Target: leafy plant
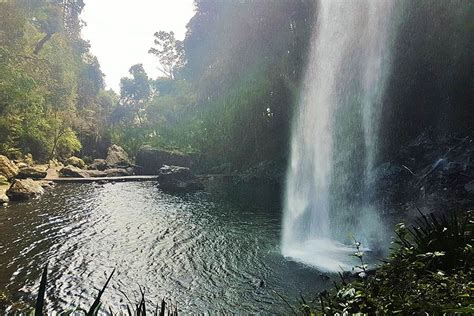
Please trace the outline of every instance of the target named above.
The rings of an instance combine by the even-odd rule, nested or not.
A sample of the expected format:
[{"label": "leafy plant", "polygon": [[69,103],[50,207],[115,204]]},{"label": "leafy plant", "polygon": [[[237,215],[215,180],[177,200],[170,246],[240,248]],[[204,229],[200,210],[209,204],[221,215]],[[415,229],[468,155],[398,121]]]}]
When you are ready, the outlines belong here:
[{"label": "leafy plant", "polygon": [[376,271],[373,276],[369,276],[363,260],[363,254],[359,249],[360,244],[356,244],[357,251],[355,255],[361,260],[361,265],[357,266],[363,273],[358,279],[348,282],[342,277],[342,285],[335,285],[334,289],[319,294],[319,305],[311,309],[306,303],[302,309],[304,314],[319,313],[329,314],[344,313],[356,313],[381,314],[394,313],[409,314],[426,312],[435,314],[460,312],[465,313],[474,313],[473,287],[474,269],[472,265],[473,250],[472,245],[472,233],[473,229],[472,213],[468,212],[459,217],[455,212],[449,215],[440,215],[431,214],[427,216],[420,212],[420,216],[412,227],[408,227],[404,224],[397,224],[396,229],[397,238],[391,256]]}]

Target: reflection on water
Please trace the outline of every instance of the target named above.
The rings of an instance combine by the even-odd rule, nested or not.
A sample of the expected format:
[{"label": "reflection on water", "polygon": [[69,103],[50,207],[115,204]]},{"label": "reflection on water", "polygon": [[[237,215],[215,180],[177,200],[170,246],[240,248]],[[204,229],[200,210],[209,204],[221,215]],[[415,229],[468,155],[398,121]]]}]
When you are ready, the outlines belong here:
[{"label": "reflection on water", "polygon": [[[92,303],[92,298],[105,281],[108,274],[116,267],[116,272],[102,299],[103,306],[117,312],[130,300],[138,299],[139,286],[144,287],[147,299],[151,302],[160,302],[163,297],[176,301],[181,312],[192,313],[211,311],[225,311],[237,313],[289,313],[288,307],[273,291],[277,292],[293,301],[302,293],[308,297],[327,286],[329,281],[322,280],[317,271],[286,260],[281,256],[278,247],[280,231],[280,215],[278,209],[251,207],[251,203],[226,202],[204,193],[190,195],[174,196],[161,192],[153,182],[144,183],[88,184],[65,184],[59,186],[40,199],[21,204],[13,204],[0,210],[0,289],[5,289],[17,299],[27,299],[36,293],[41,268],[48,259],[51,267],[48,294],[49,308],[65,309],[78,306],[85,308]],[[264,280],[264,286],[259,288],[260,280]]]}]

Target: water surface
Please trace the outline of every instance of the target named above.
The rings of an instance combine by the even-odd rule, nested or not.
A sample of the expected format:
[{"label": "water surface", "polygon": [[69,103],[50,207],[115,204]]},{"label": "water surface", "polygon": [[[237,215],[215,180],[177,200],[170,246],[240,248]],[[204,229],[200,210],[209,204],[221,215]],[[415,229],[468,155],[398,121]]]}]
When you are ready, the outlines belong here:
[{"label": "water surface", "polygon": [[238,313],[290,313],[290,309],[274,291],[295,303],[301,293],[310,300],[317,291],[329,286],[330,281],[322,279],[318,271],[287,260],[281,256],[279,247],[280,225],[280,210],[272,206],[259,206],[248,199],[241,203],[236,199],[229,201],[221,196],[205,193],[176,196],[163,193],[153,181],[140,183],[90,184],[61,184],[39,199],[20,204],[12,204],[0,210],[0,287],[15,298],[28,301],[37,291],[41,268],[47,260],[50,266],[50,278],[48,290],[48,307],[62,310],[74,307],[87,307],[112,270],[116,267],[116,272],[102,299],[103,306],[117,313],[129,300],[135,303],[138,299],[140,286],[144,288],[150,307],[165,297],[177,302],[180,312],[191,313],[224,311]]}]

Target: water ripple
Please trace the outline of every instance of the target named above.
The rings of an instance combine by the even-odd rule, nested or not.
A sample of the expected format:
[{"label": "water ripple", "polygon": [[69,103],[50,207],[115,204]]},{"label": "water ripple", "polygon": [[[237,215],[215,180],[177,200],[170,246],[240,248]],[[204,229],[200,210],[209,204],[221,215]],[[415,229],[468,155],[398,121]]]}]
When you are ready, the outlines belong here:
[{"label": "water ripple", "polygon": [[[154,183],[117,183],[101,185],[88,184],[80,185],[67,184],[58,186],[52,193],[25,204],[13,204],[0,211],[0,286],[19,299],[31,300],[32,294],[36,293],[41,268],[46,261],[50,262],[50,286],[48,290],[48,308],[65,309],[75,307],[87,308],[112,269],[116,268],[116,273],[103,297],[104,308],[116,311],[123,310],[128,301],[139,298],[139,286],[144,287],[150,302],[160,302],[162,297],[171,298],[178,303],[180,311],[186,313],[221,312],[270,314],[275,313],[288,313],[287,305],[271,292],[275,290],[291,299],[298,297],[300,292],[314,293],[328,284],[318,278],[316,271],[285,260],[279,254],[280,215],[278,211],[255,209],[224,201],[213,201],[208,194],[173,196],[161,192]],[[261,279],[266,284],[260,288]]]}]

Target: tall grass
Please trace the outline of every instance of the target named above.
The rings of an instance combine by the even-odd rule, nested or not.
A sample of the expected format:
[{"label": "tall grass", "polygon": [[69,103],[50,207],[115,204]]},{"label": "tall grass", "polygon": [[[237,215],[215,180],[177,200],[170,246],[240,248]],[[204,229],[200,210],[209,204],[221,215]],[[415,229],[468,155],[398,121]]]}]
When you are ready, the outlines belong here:
[{"label": "tall grass", "polygon": [[[48,262],[44,267],[42,272],[39,289],[34,310],[34,316],[40,316],[44,315],[46,297],[46,293],[48,277]],[[93,316],[97,315],[101,309],[101,298],[114,274],[115,268],[109,276],[103,287],[98,293],[88,311],[82,310],[75,310],[74,313],[82,313],[87,316]],[[140,301],[135,304],[131,303],[127,305],[127,312],[129,316],[146,316],[148,310],[146,304],[145,294],[144,290],[140,287],[141,296]],[[177,306],[172,306],[174,304],[168,303],[163,298],[160,303],[156,303],[155,309],[152,315],[159,316],[178,316]],[[109,308],[108,314],[114,315],[114,312]],[[62,314],[65,311],[57,311]],[[69,312],[65,313],[69,315]]]}]

